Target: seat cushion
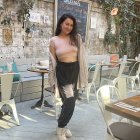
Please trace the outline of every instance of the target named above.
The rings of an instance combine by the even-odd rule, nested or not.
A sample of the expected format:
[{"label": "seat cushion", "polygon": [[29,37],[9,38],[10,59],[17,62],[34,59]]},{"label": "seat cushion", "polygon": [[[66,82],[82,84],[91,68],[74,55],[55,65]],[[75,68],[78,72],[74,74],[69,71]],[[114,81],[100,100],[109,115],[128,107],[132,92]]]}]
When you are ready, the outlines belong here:
[{"label": "seat cushion", "polygon": [[[14,73],[18,73],[18,71],[17,66],[15,62],[13,62],[12,67],[12,69]],[[20,74],[14,74],[13,81],[14,82],[21,80],[20,79]],[[0,67],[3,71],[7,71],[7,65],[2,65],[4,66],[0,66]]]},{"label": "seat cushion", "polygon": [[[95,69],[96,65],[94,64],[89,64],[88,69],[90,69],[90,71],[95,71]],[[91,69],[91,67],[92,67],[92,68]]]},{"label": "seat cushion", "polygon": [[[114,122],[116,123],[112,123],[110,126],[110,128],[114,136],[119,139],[124,140],[140,140],[140,127],[130,124],[123,122]],[[109,130],[106,131],[109,133]]]},{"label": "seat cushion", "polygon": [[[18,73],[19,72],[17,68],[17,66],[15,62],[14,61],[12,66],[13,72]],[[20,79],[20,74],[14,74],[13,81],[13,82],[21,80]]]},{"label": "seat cushion", "polygon": [[54,93],[54,89],[55,91],[54,87],[48,87],[44,89],[49,92]]}]

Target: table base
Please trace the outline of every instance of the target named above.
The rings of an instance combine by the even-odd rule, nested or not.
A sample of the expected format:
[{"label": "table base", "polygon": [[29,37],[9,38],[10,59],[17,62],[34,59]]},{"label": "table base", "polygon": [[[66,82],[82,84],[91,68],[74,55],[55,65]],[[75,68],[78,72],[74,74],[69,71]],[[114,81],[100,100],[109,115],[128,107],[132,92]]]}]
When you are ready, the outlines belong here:
[{"label": "table base", "polygon": [[[42,100],[39,100],[35,105],[30,108],[33,109],[37,107],[41,107],[42,103]],[[45,105],[43,106],[48,107],[52,108],[53,106],[54,105],[50,105],[45,99],[44,104]]]}]

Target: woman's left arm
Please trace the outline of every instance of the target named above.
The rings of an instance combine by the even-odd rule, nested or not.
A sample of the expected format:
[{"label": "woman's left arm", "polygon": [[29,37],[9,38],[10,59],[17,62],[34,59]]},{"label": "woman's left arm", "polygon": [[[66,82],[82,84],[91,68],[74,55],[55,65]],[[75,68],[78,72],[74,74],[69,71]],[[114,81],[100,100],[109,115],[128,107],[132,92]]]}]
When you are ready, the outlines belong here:
[{"label": "woman's left arm", "polygon": [[78,57],[80,70],[79,73],[79,88],[85,88],[87,86],[88,82],[88,69],[87,60],[85,59],[87,59],[85,46],[84,46],[80,35],[78,35]]},{"label": "woman's left arm", "polygon": [[56,73],[55,75],[56,71],[56,68],[55,70],[56,66],[55,51],[53,40],[50,41],[49,54],[49,69],[48,78],[49,84],[52,88],[55,84],[56,80]]}]

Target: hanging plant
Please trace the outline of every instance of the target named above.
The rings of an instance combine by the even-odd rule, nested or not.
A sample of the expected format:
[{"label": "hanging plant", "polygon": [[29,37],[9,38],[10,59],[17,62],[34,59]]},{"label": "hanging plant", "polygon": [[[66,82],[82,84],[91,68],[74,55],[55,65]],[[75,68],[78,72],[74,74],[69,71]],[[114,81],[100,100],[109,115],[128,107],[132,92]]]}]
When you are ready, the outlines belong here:
[{"label": "hanging plant", "polygon": [[30,11],[33,7],[35,0],[17,0],[18,6],[17,13],[18,21],[20,22],[24,22],[25,20],[29,20],[30,15]]},{"label": "hanging plant", "polygon": [[1,20],[1,25],[8,26],[12,25],[11,24],[11,17],[9,16],[4,16],[2,22]]},{"label": "hanging plant", "polygon": [[116,35],[114,34],[111,33],[113,32],[108,31],[105,33],[104,40],[104,44],[105,46],[112,45],[116,43]]},{"label": "hanging plant", "polygon": [[[30,16],[30,11],[33,7],[35,0],[13,0],[12,2],[17,5],[17,10],[16,8],[17,12],[16,10],[18,22],[24,23],[24,21],[28,21]],[[4,10],[3,14],[3,18],[1,22],[2,25],[6,25],[10,26],[11,24],[11,16],[8,11],[9,6],[8,4],[10,0],[3,0],[3,10]]]}]

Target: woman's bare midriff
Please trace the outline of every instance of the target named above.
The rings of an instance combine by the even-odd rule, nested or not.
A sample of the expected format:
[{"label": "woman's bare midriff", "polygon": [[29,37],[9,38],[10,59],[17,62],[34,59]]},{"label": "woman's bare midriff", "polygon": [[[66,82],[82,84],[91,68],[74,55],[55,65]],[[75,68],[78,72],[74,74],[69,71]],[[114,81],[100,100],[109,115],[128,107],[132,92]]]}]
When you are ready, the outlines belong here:
[{"label": "woman's bare midriff", "polygon": [[61,62],[64,62],[69,63],[70,62],[74,62],[78,61],[77,58],[64,57],[66,58],[62,57],[64,58],[59,58],[57,59]]}]

